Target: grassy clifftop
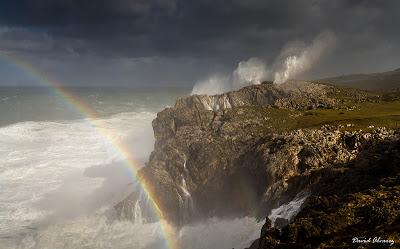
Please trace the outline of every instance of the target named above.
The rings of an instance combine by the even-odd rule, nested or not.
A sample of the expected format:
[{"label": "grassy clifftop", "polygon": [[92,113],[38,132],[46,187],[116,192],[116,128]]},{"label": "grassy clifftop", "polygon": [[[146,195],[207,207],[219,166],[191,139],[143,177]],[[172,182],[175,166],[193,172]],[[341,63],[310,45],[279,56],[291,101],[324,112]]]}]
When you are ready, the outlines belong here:
[{"label": "grassy clifftop", "polygon": [[[308,178],[308,173],[331,167],[335,162],[346,163],[362,150],[361,142],[365,143],[394,135],[374,128],[384,126],[388,128],[397,127],[400,114],[400,103],[398,92],[372,92],[311,82],[302,82],[296,81],[279,85],[267,83],[245,87],[239,90],[217,95],[196,95],[180,98],[174,106],[159,112],[153,122],[153,127],[156,140],[154,149],[146,166],[139,171],[139,176],[152,186],[152,191],[159,193],[159,205],[165,211],[167,219],[178,226],[208,217],[231,217],[247,215],[261,216],[276,205],[292,198],[300,191],[306,188],[315,181]],[[117,204],[121,207],[131,206],[138,200],[134,194]],[[131,208],[118,209],[122,217],[134,217]],[[328,127],[320,128],[325,125],[341,125],[341,131]],[[349,134],[342,130],[358,130]],[[364,133],[368,128],[375,131]],[[191,200],[184,198],[190,196]]]},{"label": "grassy clifftop", "polygon": [[283,109],[279,109],[263,106],[245,106],[234,109],[226,110],[225,117],[234,121],[249,121],[256,122],[260,131],[289,131],[301,128],[318,128],[323,125],[340,125],[342,130],[370,130],[379,127],[396,128],[400,127],[400,91],[389,91],[385,92],[379,91],[364,91],[356,89],[343,87],[335,87],[335,91],[329,94],[329,97],[335,100],[338,104],[333,108],[320,108],[309,110]]}]

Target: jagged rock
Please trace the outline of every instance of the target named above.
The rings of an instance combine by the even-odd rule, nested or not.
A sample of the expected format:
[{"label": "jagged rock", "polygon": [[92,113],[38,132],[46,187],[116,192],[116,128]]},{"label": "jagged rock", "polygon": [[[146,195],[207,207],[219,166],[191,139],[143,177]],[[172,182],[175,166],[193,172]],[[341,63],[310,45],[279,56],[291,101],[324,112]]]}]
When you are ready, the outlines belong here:
[{"label": "jagged rock", "polygon": [[289,224],[289,220],[288,220],[284,218],[279,217],[275,220],[274,224],[274,228],[275,227],[279,229],[282,229],[283,228]]},{"label": "jagged rock", "polygon": [[297,82],[289,82],[279,85],[265,83],[263,84],[245,87],[239,90],[217,95],[210,96],[206,95],[195,95],[178,99],[175,105],[175,109],[183,109],[206,110],[215,112],[237,107],[246,106],[271,106],[279,108],[304,109],[303,110],[319,108],[333,108],[336,104],[336,100],[328,97],[328,96],[334,89],[334,87],[326,85],[307,82],[295,81]]},{"label": "jagged rock", "polygon": [[[265,216],[273,208],[292,199],[303,190],[309,189],[327,175],[334,174],[341,169],[327,170],[334,165],[346,164],[356,158],[361,151],[379,141],[395,136],[392,130],[375,130],[369,133],[358,131],[347,133],[338,129],[336,125],[326,126],[319,129],[310,128],[281,131],[269,128],[269,123],[275,116],[282,124],[291,118],[294,123],[298,114],[292,111],[320,108],[332,108],[340,102],[329,96],[338,89],[331,86],[307,82],[293,82],[281,85],[265,84],[250,86],[236,91],[214,96],[198,95],[179,99],[174,107],[161,111],[153,122],[153,127],[156,140],[154,149],[146,166],[137,173],[147,184],[152,192],[157,194],[158,204],[169,221],[181,225],[203,217],[224,217],[249,215],[256,216]],[[127,203],[135,203],[135,195],[131,195],[118,205],[123,207]],[[276,117],[281,111],[283,116]],[[124,214],[125,218],[133,215]]]},{"label": "jagged rock", "polygon": [[[323,178],[314,186],[312,194],[303,208],[292,223],[282,229],[282,233],[276,233],[274,228],[269,227],[263,228],[260,238],[254,242],[251,248],[257,249],[316,248],[361,248],[397,248],[400,236],[400,156],[400,137],[397,136],[374,142],[371,146],[359,153],[355,159],[339,167],[344,167],[345,171],[335,171],[335,166],[329,169],[331,173]],[[353,238],[370,238],[374,237],[389,241],[389,243],[379,244],[370,243],[362,244],[353,244]],[[267,241],[276,243],[259,243],[259,241]]]}]

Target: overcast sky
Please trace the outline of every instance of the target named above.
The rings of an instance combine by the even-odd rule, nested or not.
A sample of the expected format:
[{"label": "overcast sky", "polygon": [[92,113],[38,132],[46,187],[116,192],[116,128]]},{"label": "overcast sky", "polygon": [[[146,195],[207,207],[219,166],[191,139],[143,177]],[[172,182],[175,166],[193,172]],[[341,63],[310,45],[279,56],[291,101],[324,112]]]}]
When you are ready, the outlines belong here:
[{"label": "overcast sky", "polygon": [[[337,39],[334,51],[320,61],[309,71],[300,77],[313,78],[353,73],[392,70],[400,67],[400,1],[394,0],[377,1],[347,0],[296,0],[290,1],[244,0],[57,0],[0,0],[0,51],[17,57],[33,65],[39,70],[69,85],[191,85],[211,74],[232,72],[239,62],[255,56],[268,62],[274,60],[288,43],[299,42],[310,43],[320,32],[331,31]],[[30,84],[32,79],[10,63],[4,56],[0,60],[0,85]]]}]

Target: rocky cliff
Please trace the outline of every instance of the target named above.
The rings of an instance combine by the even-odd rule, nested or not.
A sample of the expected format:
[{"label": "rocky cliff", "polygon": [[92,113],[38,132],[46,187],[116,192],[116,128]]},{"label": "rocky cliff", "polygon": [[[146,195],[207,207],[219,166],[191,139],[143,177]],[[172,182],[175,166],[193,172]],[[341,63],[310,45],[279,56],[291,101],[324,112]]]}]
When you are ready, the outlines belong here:
[{"label": "rocky cliff", "polygon": [[[198,95],[178,99],[174,107],[161,111],[153,122],[154,133],[156,140],[155,147],[146,166],[138,173],[159,196],[158,203],[172,223],[180,225],[205,217],[253,216],[264,217],[274,208],[293,199],[299,193],[312,193],[327,173],[343,170],[337,165],[345,165],[354,161],[363,151],[379,142],[397,136],[393,130],[374,128],[380,124],[393,128],[397,125],[399,105],[397,98],[384,96],[368,92],[309,82],[290,82],[279,86],[269,83],[251,86],[236,91],[214,96]],[[137,202],[138,193],[133,193],[115,207],[123,217],[134,218],[134,206]],[[389,109],[394,111],[379,115],[370,110]]]},{"label": "rocky cliff", "polygon": [[268,217],[261,233],[260,238],[251,245],[250,249],[299,248],[398,248],[400,240],[400,130],[396,134],[392,134],[383,139],[374,140],[360,153],[352,160],[344,164],[338,164],[323,170],[322,178],[313,188],[312,193],[293,222],[280,228],[274,227]]}]

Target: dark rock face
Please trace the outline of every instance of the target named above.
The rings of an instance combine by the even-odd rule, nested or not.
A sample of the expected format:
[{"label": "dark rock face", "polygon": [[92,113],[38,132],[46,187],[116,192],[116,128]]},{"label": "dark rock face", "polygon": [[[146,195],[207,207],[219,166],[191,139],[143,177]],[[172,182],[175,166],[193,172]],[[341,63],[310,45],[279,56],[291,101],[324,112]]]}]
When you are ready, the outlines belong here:
[{"label": "dark rock face", "polygon": [[336,101],[328,97],[330,93],[334,92],[335,88],[332,86],[307,82],[289,82],[284,84],[278,85],[265,83],[263,84],[246,87],[239,90],[213,96],[203,95],[196,95],[188,97],[184,97],[177,100],[175,107],[177,109],[187,109],[221,111],[230,108],[245,106],[269,106],[279,108],[284,108],[301,109],[305,110],[310,109],[314,109],[320,107],[332,107],[336,105]]},{"label": "dark rock face", "polygon": [[[250,249],[283,248],[380,248],[397,248],[400,236],[400,137],[397,133],[396,136],[376,142],[367,147],[352,160],[345,164],[341,164],[325,169],[324,177],[314,186],[312,194],[303,208],[292,223],[278,231],[270,226],[270,222],[267,222],[261,233],[260,238],[251,245]],[[354,243],[352,238],[367,239],[371,237],[371,242],[362,244]],[[381,244],[373,243],[374,237],[393,242]]]},{"label": "dark rock face", "polygon": [[[153,126],[156,142],[148,163],[138,174],[157,195],[160,208],[164,211],[167,219],[178,226],[205,217],[224,217],[249,215],[256,216],[264,216],[279,203],[284,203],[294,198],[300,191],[312,188],[326,174],[334,174],[323,170],[336,165],[349,163],[363,150],[375,142],[395,135],[392,131],[380,130],[372,133],[354,132],[343,132],[334,127],[324,127],[320,129],[301,129],[285,132],[277,132],[266,127],[265,121],[270,118],[268,110],[305,110],[319,108],[331,108],[337,106],[337,101],[328,96],[337,89],[331,86],[302,82],[280,85],[264,84],[244,88],[238,91],[212,96],[193,96],[179,99],[174,107],[161,111],[153,122]],[[136,203],[137,195],[133,194],[116,206],[122,217],[132,217],[132,208],[126,208]]]}]

